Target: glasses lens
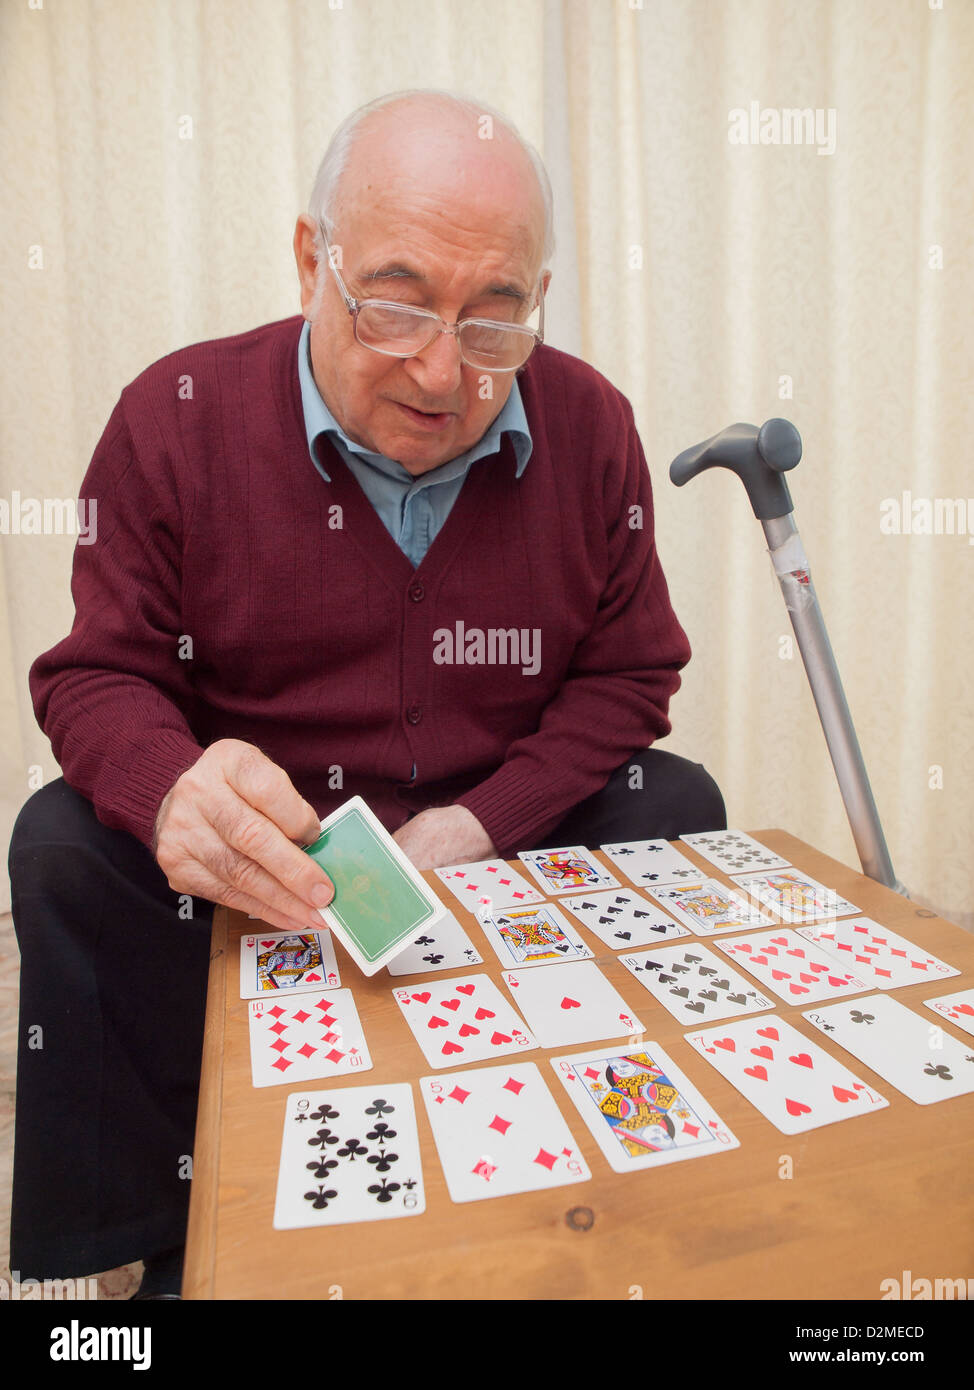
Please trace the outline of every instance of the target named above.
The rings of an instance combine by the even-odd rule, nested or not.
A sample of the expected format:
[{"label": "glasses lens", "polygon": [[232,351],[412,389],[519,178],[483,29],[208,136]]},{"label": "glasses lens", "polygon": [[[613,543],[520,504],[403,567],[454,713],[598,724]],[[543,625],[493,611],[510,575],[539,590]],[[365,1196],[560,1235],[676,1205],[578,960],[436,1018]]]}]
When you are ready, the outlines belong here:
[{"label": "glasses lens", "polygon": [[425,314],[413,312],[406,308],[398,308],[375,304],[365,304],[359,311],[356,324],[357,337],[362,344],[377,350],[394,354],[408,354],[421,350],[432,337],[436,327],[435,321]]},{"label": "glasses lens", "polygon": [[509,370],[523,364],[530,355],[535,343],[534,333],[512,326],[472,322],[464,325],[459,334],[463,356],[471,365],[490,370]]}]

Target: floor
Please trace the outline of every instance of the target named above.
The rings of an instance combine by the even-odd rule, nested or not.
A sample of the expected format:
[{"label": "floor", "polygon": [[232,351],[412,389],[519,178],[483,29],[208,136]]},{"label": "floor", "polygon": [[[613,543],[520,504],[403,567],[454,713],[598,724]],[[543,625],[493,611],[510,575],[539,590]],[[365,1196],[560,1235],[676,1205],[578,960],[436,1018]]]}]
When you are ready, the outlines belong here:
[{"label": "floor", "polygon": [[[11,1273],[9,1263],[9,1223],[13,1160],[14,1108],[18,1022],[18,996],[19,956],[11,915],[0,916],[0,1292],[0,1297],[17,1297],[19,1292],[26,1296],[28,1290],[15,1291],[10,1287]],[[97,1288],[97,1297],[102,1300],[121,1300],[130,1298],[138,1287],[143,1267],[139,1263],[108,1271],[88,1273],[95,1278],[96,1284],[85,1283],[77,1292],[90,1296]]]}]

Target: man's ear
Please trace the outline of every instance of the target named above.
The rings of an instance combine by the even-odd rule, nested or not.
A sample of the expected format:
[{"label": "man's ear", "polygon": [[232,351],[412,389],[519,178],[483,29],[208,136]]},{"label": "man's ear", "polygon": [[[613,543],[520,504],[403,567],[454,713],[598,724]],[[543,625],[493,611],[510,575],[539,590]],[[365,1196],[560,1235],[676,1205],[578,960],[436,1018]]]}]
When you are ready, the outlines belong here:
[{"label": "man's ear", "polygon": [[308,214],[301,214],[297,220],[293,241],[293,246],[300,284],[302,310],[306,317],[315,295],[317,283],[317,264],[315,254],[315,238],[316,224]]}]

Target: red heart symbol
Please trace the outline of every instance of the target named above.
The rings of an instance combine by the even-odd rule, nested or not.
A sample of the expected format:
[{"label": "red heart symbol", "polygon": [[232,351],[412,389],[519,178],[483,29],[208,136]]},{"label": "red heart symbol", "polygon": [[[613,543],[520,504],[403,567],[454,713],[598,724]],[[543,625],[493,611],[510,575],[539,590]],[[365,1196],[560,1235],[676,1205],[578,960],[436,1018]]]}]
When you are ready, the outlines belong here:
[{"label": "red heart symbol", "polygon": [[513,1040],[510,1036],[496,1032],[492,1035],[491,1042],[492,1045],[497,1045],[503,1043],[508,1043]]},{"label": "red heart symbol", "polygon": [[444,1055],[448,1055],[457,1052],[462,1052],[463,1048],[459,1045],[450,1041],[447,1041],[441,1050]]},{"label": "red heart symbol", "polygon": [[472,995],[476,987],[475,984],[468,984],[464,985],[456,986],[458,992],[462,992],[468,995]]},{"label": "red heart symbol", "polygon": [[261,946],[265,948],[270,948],[276,944],[275,940],[272,939],[268,940],[262,940],[260,943]]},{"label": "red heart symbol", "polygon": [[736,1045],[733,1039],[726,1038],[719,1040],[715,1040],[715,1046],[732,1052],[736,1052]]},{"label": "red heart symbol", "polygon": [[790,1062],[810,1068],[813,1066],[812,1060],[809,1054],[802,1053],[788,1058]]},{"label": "red heart symbol", "polygon": [[773,1059],[773,1050],[765,1044],[759,1047],[751,1049],[752,1054],[757,1056],[764,1057],[768,1059]]},{"label": "red heart symbol", "polygon": [[734,949],[746,953],[750,953],[752,949],[751,945],[746,943],[739,943],[734,946]]},{"label": "red heart symbol", "polygon": [[789,992],[793,994],[800,994],[809,992],[807,987],[790,983],[789,988]]},{"label": "red heart symbol", "polygon": [[799,978],[803,981],[807,983],[813,983],[815,979],[815,976],[804,972],[800,972]]},{"label": "red heart symbol", "polygon": [[441,1001],[441,1006],[455,1011],[460,1007],[460,1000],[452,999],[454,1000]]},{"label": "red heart symbol", "polygon": [[786,1099],[786,1108],[789,1114],[793,1116],[797,1116],[806,1113],[811,1113],[810,1107],[800,1102]]},{"label": "red heart symbol", "polygon": [[424,992],[422,993],[417,993],[412,995],[412,998],[417,1001],[425,1004],[430,1001],[431,996],[430,992]]},{"label": "red heart symbol", "polygon": [[432,1016],[428,1023],[428,1028],[444,1027],[448,1026],[447,1021],[436,1016]]},{"label": "red heart symbol", "polygon": [[752,1068],[745,1068],[745,1073],[761,1080],[765,1081],[769,1078],[765,1067],[759,1065]]},{"label": "red heart symbol", "polygon": [[788,947],[788,938],[770,938],[775,945],[779,945],[784,947]]},{"label": "red heart symbol", "polygon": [[809,969],[817,973],[829,970],[830,966],[827,964],[813,962],[809,962]]},{"label": "red heart symbol", "polygon": [[779,1035],[774,1027],[769,1027],[756,1030],[758,1035],[764,1037],[768,1037],[776,1041],[780,1040]]},{"label": "red heart symbol", "polygon": [[974,1007],[965,1003],[956,1006],[956,1012],[974,1016]]},{"label": "red heart symbol", "polygon": [[804,958],[805,953],[802,949],[794,948],[796,949],[791,949],[786,952],[788,954]]},{"label": "red heart symbol", "polygon": [[827,980],[829,984],[835,987],[840,987],[846,983],[845,979],[841,977],[828,976]]},{"label": "red heart symbol", "polygon": [[777,980],[788,979],[790,978],[790,974],[791,973],[775,969],[771,973],[773,979]]},{"label": "red heart symbol", "polygon": [[307,975],[306,980],[309,982],[320,982],[322,978],[321,976],[315,973]]},{"label": "red heart symbol", "polygon": [[767,956],[762,956],[754,955],[751,963],[763,966],[768,964]]},{"label": "red heart symbol", "polygon": [[767,946],[763,948],[765,954],[770,955],[777,955],[778,953],[777,948],[773,946]]},{"label": "red heart symbol", "polygon": [[580,1007],[580,1003],[566,996],[561,1002],[561,1008],[566,1009],[576,1008]]},{"label": "red heart symbol", "polygon": [[836,1099],[843,1103],[858,1099],[856,1093],[837,1086],[833,1085],[833,1094]]},{"label": "red heart symbol", "polygon": [[475,1018],[478,1020],[482,1020],[487,1018],[491,1018],[495,1016],[494,1012],[484,1007],[479,1007],[475,1013]]},{"label": "red heart symbol", "polygon": [[480,1030],[469,1024],[463,1024],[459,1030],[459,1035],[460,1037],[479,1034]]}]

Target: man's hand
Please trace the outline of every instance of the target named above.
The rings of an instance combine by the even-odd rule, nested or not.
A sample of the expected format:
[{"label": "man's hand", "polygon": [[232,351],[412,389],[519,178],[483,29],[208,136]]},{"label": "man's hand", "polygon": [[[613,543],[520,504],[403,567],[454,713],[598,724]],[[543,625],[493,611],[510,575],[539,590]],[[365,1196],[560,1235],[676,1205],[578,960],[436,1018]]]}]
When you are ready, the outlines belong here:
[{"label": "man's hand", "polygon": [[464,806],[454,805],[441,808],[432,808],[419,813],[393,834],[393,838],[417,868],[426,869],[496,857],[497,851],[480,822]]},{"label": "man's hand", "polygon": [[314,841],[321,825],[314,808],[299,795],[285,772],[252,745],[231,738],[214,743],[176,782],[162,802],[156,819],[153,851],[174,892],[192,894],[252,914],[279,928],[302,932],[325,925],[313,908],[327,905],[334,896],[334,886],[322,869],[296,846]]}]

